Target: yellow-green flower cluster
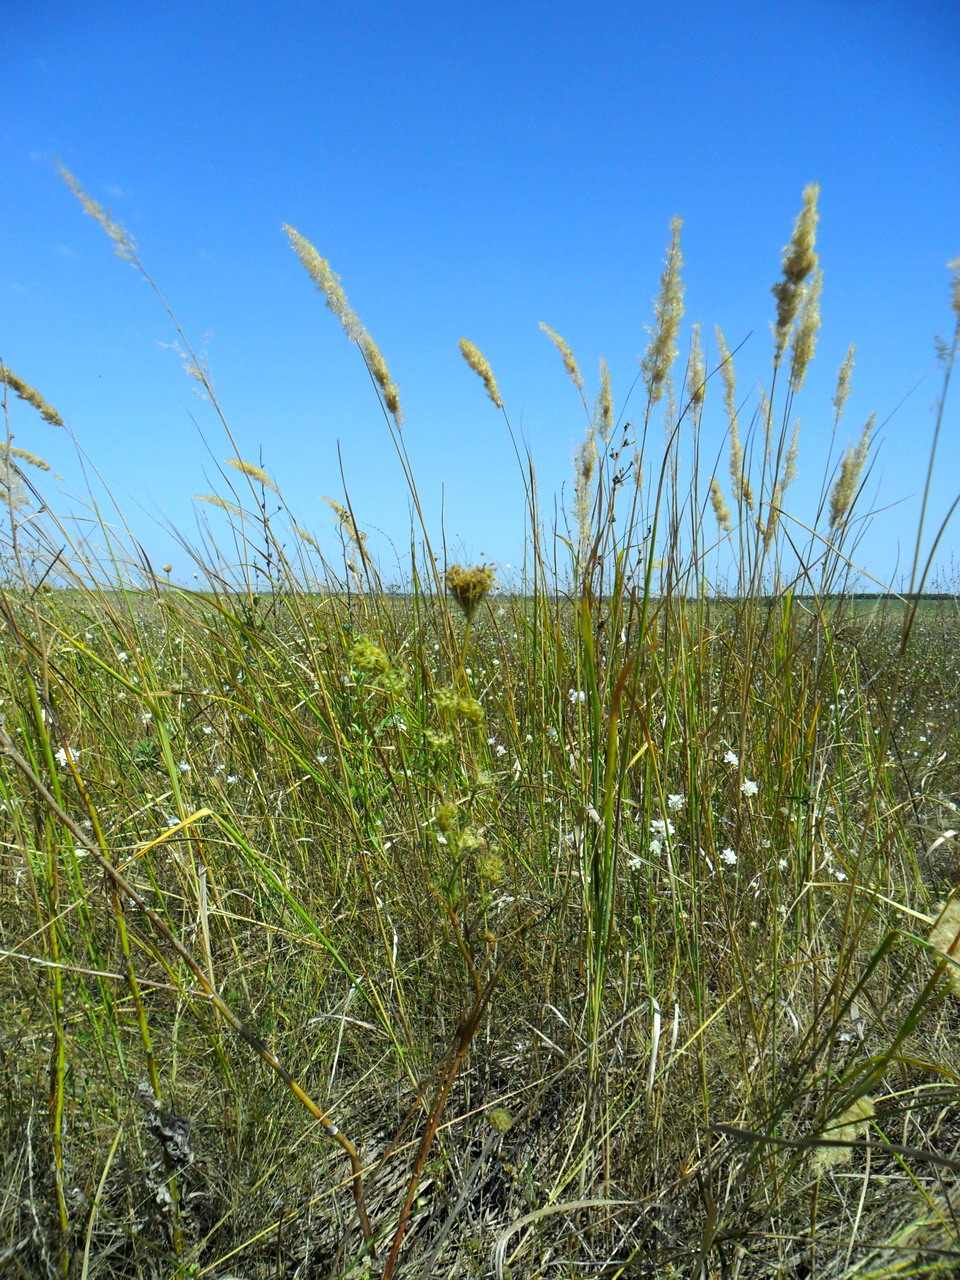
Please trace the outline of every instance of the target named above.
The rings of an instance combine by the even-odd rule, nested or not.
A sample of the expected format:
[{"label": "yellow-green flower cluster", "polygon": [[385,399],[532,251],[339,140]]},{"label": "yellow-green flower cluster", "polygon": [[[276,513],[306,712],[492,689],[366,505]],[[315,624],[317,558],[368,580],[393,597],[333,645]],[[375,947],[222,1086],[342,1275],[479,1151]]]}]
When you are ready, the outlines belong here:
[{"label": "yellow-green flower cluster", "polygon": [[351,648],[350,655],[351,665],[357,670],[376,678],[378,687],[385,692],[395,695],[402,694],[407,680],[407,672],[393,665],[382,649],[367,637],[359,637]]},{"label": "yellow-green flower cluster", "polygon": [[474,566],[465,568],[458,564],[449,566],[445,576],[446,585],[448,590],[469,620],[494,583],[494,570],[492,566]]},{"label": "yellow-green flower cluster", "polygon": [[453,687],[437,689],[435,696],[436,707],[444,722],[463,721],[474,726],[480,726],[484,720],[484,709],[475,698],[461,694]]}]

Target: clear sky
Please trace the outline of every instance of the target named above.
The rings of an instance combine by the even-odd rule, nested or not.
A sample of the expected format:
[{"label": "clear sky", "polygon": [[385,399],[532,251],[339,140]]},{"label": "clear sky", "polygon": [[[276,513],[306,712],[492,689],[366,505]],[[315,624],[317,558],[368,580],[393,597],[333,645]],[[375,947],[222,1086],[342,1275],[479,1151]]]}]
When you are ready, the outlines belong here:
[{"label": "clear sky", "polygon": [[[505,423],[456,349],[461,335],[478,343],[496,373],[511,423],[536,460],[545,509],[570,483],[572,453],[584,430],[584,412],[540,320],[567,338],[595,396],[599,357],[609,360],[617,412],[638,371],[673,215],[683,217],[687,321],[722,326],[732,347],[747,340],[736,364],[744,392],[769,373],[774,284],[806,183],[821,183],[819,248],[825,279],[819,352],[796,408],[802,420],[800,472],[790,506],[805,515],[824,474],[837,369],[851,340],[858,357],[840,448],[875,410],[882,425],[869,496],[882,508],[859,552],[869,570],[884,579],[908,570],[939,385],[932,338],[952,331],[947,262],[960,254],[960,4],[953,0],[634,0],[628,3],[492,0],[482,5],[384,0],[171,1],[163,4],[3,0],[0,358],[60,410],[152,556],[189,580],[189,563],[162,528],[164,518],[194,536],[193,494],[221,487],[214,464],[233,452],[169,346],[175,337],[161,306],[56,176],[57,156],[129,232],[189,338],[203,349],[242,455],[267,465],[299,520],[332,552],[338,539],[323,495],[343,499],[338,446],[355,513],[389,569],[409,541],[409,497],[361,359],[292,254],[281,225],[290,222],[328,259],[400,385],[407,443],[436,543],[442,521],[451,558],[518,563],[524,532],[522,481]],[[66,481],[81,485],[69,438],[14,401],[16,444],[44,456]],[[960,387],[948,412],[931,511],[941,514],[960,487]],[[707,453],[724,447],[720,386],[712,383],[703,432]],[[953,528],[939,557],[947,586],[957,586],[960,534]]]}]

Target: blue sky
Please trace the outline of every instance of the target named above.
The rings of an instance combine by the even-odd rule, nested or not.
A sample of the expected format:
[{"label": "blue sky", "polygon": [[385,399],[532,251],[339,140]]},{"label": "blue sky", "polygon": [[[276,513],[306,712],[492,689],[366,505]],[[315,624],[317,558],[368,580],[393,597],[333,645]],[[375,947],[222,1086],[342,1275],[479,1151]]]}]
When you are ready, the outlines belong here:
[{"label": "blue sky", "polygon": [[[169,346],[175,337],[160,305],[56,176],[57,156],[129,232],[189,338],[205,350],[219,397],[244,457],[264,460],[298,518],[332,553],[338,539],[322,495],[343,499],[338,444],[355,513],[390,569],[409,541],[409,498],[363,365],[291,252],[281,225],[290,222],[328,259],[401,388],[407,445],[436,544],[443,526],[450,558],[518,563],[524,537],[523,484],[505,424],[456,350],[461,335],[479,344],[495,371],[512,425],[536,461],[544,508],[570,484],[572,454],[584,430],[583,410],[539,321],[567,338],[595,395],[599,357],[608,359],[618,411],[639,367],[673,214],[683,217],[687,320],[722,326],[732,347],[747,339],[736,365],[743,390],[769,375],[774,284],[806,182],[821,183],[819,248],[825,279],[819,354],[796,407],[802,421],[798,479],[790,506],[807,515],[828,453],[835,374],[851,340],[858,356],[840,449],[875,410],[882,426],[869,496],[881,508],[859,550],[867,569],[884,580],[908,570],[939,385],[932,338],[952,331],[947,262],[960,254],[960,16],[955,0],[667,0],[663,3],[319,3],[83,4],[6,1],[2,121],[4,168],[0,358],[59,409],[157,564],[170,560],[186,580],[191,566],[162,527],[165,518],[193,537],[197,523],[190,495],[221,485],[213,465],[233,452]],[[69,440],[15,401],[11,417],[18,445],[46,457],[67,483],[82,484]],[[943,512],[960,486],[957,396],[948,411],[931,512]],[[721,451],[726,421],[712,383],[702,447]],[[960,539],[954,528],[938,556],[949,586]]]}]

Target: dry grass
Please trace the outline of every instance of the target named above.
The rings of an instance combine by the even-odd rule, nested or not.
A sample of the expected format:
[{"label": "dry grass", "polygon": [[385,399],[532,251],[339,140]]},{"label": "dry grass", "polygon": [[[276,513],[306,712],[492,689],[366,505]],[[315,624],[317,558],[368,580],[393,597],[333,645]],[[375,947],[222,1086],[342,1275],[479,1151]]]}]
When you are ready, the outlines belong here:
[{"label": "dry grass", "polygon": [[[233,456],[250,492],[203,496],[222,522],[193,553],[206,581],[198,592],[156,578],[135,538],[101,522],[103,556],[77,545],[10,450],[4,459],[28,506],[7,505],[0,655],[2,844],[0,848],[0,1273],[14,1277],[544,1276],[855,1277],[955,1273],[960,1261],[955,964],[958,697],[956,613],[905,602],[894,615],[866,611],[842,591],[854,545],[866,443],[825,478],[817,527],[799,556],[784,497],[796,459],[793,401],[815,341],[815,192],[808,189],[777,293],[774,375],[749,428],[741,429],[731,355],[720,345],[731,471],[731,507],[711,471],[678,481],[681,426],[705,449],[708,369],[696,344],[679,395],[671,380],[683,304],[677,223],[643,369],[647,395],[635,432],[616,421],[606,367],[592,414],[571,349],[549,328],[586,411],[569,564],[545,556],[568,531],[543,529],[531,494],[527,575],[517,594],[498,589],[489,567],[442,566],[426,549],[400,597],[385,592],[354,508],[331,502],[345,539],[341,565],[325,562],[315,537],[276,531],[263,496],[271,474]],[[329,265],[299,236],[294,246],[370,364],[370,349]],[[385,365],[370,371],[420,513]],[[139,269],[133,241],[81,192],[84,205]],[[500,410],[505,403],[479,350],[460,345]],[[732,557],[733,593],[716,590],[721,555]],[[656,413],[665,415],[667,449],[650,445]],[[793,335],[793,372],[776,375]],[[195,377],[207,376],[178,332]]]}]

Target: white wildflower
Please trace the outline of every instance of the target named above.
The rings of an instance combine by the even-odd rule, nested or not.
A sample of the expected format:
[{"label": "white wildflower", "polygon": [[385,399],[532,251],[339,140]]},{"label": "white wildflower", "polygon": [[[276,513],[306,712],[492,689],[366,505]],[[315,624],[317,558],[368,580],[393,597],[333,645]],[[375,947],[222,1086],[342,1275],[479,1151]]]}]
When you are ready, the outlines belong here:
[{"label": "white wildflower", "polygon": [[570,688],[568,691],[568,700],[573,704],[584,704],[586,701],[586,691]]},{"label": "white wildflower", "polygon": [[653,819],[650,824],[650,830],[652,835],[656,837],[664,837],[673,835],[675,832],[674,824],[668,819]]},{"label": "white wildflower", "polygon": [[684,808],[686,801],[686,796],[682,793],[678,794],[669,794],[667,797],[667,807],[669,811],[674,812],[680,811]]},{"label": "white wildflower", "polygon": [[723,762],[730,765],[735,766],[739,766],[739,756],[732,750],[728,749],[723,756]]},{"label": "white wildflower", "polygon": [[751,797],[758,795],[759,786],[754,780],[746,779],[742,783],[740,789],[744,796]]},{"label": "white wildflower", "polygon": [[734,866],[737,862],[737,854],[733,849],[728,847],[722,850],[720,857],[722,862],[729,866]]}]

